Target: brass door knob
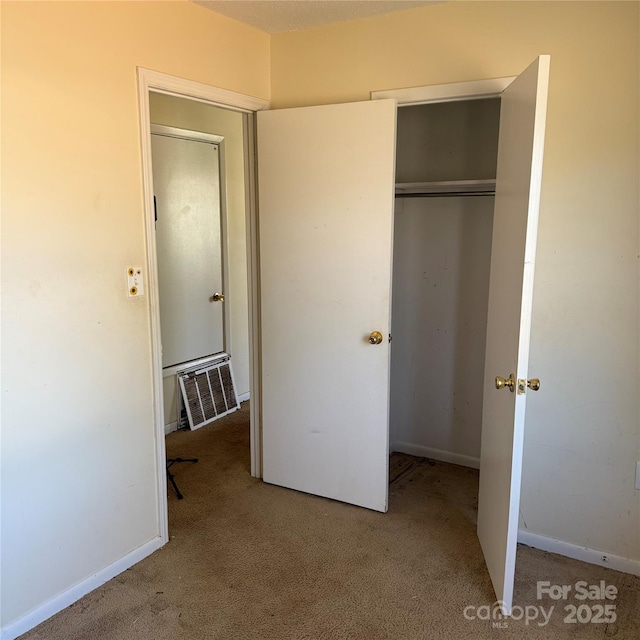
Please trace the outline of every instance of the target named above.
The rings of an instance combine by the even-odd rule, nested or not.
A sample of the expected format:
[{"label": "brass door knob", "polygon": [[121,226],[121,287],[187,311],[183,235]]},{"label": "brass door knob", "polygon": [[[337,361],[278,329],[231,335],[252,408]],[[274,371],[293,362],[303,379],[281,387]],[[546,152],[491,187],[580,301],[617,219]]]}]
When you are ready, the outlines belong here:
[{"label": "brass door knob", "polygon": [[222,294],[215,292],[212,297],[212,301],[217,302],[224,302],[225,298],[224,294]]},{"label": "brass door knob", "polygon": [[368,339],[369,343],[375,345],[381,344],[383,340],[383,336],[380,332],[376,331],[372,331]]},{"label": "brass door knob", "polygon": [[515,386],[515,380],[514,375],[512,372],[509,377],[506,379],[500,376],[496,376],[495,381],[495,387],[499,390],[507,386],[511,392],[514,392]]},{"label": "brass door knob", "polygon": [[532,378],[528,380],[527,385],[532,391],[538,391],[540,388],[540,380],[536,378]]}]

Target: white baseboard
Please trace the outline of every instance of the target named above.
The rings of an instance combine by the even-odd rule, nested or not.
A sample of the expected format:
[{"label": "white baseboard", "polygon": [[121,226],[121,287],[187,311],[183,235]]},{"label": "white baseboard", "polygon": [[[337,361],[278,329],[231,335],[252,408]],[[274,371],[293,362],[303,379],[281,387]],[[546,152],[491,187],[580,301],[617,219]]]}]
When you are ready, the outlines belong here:
[{"label": "white baseboard", "polygon": [[164,429],[165,435],[165,436],[173,432],[178,430],[178,423],[179,422],[175,421],[173,422],[165,425]]},{"label": "white baseboard", "polygon": [[157,537],[144,544],[90,577],[73,586],[41,605],[24,616],[8,625],[0,630],[0,639],[5,640],[13,640],[77,601],[84,596],[162,547],[164,543],[161,537]]},{"label": "white baseboard", "polygon": [[239,402],[242,402],[250,400],[250,392],[246,392],[246,393],[239,395],[238,398]]},{"label": "white baseboard", "polygon": [[[640,560],[635,560],[563,541],[526,530],[520,529],[518,533],[518,542],[531,547],[611,569],[625,573],[640,576]],[[405,442],[397,441],[390,446],[390,450],[417,456],[425,457],[453,464],[480,469],[480,459],[472,457]]]},{"label": "white baseboard", "polygon": [[568,557],[633,575],[640,576],[640,560],[634,560],[559,540],[525,530],[519,529],[518,534],[518,542],[531,547]]},{"label": "white baseboard", "polygon": [[414,444],[405,442],[393,442],[389,451],[405,453],[411,455],[430,458],[436,460],[476,469],[480,469],[480,459],[473,457]]}]

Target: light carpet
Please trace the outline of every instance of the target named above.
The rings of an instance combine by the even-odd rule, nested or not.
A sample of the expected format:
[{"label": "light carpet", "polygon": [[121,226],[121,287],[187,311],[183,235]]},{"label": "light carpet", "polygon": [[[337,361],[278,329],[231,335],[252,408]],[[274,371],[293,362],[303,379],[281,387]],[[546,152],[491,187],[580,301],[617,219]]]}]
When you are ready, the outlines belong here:
[{"label": "light carpet", "polygon": [[[640,578],[525,547],[519,546],[514,603],[520,606],[556,606],[545,627],[539,621],[506,621],[466,619],[465,608],[492,604],[495,599],[475,531],[478,482],[477,471],[443,463],[417,464],[410,473],[400,474],[390,488],[389,513],[383,514],[269,485],[250,477],[248,407],[246,402],[242,410],[195,432],[176,432],[167,438],[168,457],[199,457],[199,463],[174,466],[177,481],[186,498],[180,502],[169,490],[170,542],[162,549],[22,637],[31,640],[387,640],[517,638],[607,638],[640,639]],[[581,580],[597,585],[601,579],[618,588],[615,624],[564,623],[564,606],[579,601],[536,600],[536,581],[569,586]],[[478,610],[467,609],[467,618]]]}]

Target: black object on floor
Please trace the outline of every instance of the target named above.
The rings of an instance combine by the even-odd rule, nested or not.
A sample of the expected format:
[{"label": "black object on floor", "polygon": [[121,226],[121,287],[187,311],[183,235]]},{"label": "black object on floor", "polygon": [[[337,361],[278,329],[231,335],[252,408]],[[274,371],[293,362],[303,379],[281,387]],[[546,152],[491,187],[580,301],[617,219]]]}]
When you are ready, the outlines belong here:
[{"label": "black object on floor", "polygon": [[167,459],[167,463],[166,467],[167,477],[169,481],[172,485],[176,493],[178,499],[182,500],[184,496],[181,493],[176,483],[174,474],[170,471],[170,467],[174,464],[184,462],[195,463],[199,462],[197,458],[189,459],[184,459],[179,457],[174,459]]}]

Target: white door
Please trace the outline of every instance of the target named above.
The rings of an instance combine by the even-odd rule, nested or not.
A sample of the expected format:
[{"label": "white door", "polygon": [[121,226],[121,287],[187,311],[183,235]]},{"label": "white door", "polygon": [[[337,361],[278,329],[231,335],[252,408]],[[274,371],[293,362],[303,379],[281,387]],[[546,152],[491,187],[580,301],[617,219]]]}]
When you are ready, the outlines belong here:
[{"label": "white door", "polygon": [[[505,613],[510,613],[512,604],[519,510],[530,334],[534,268],[540,195],[550,56],[541,56],[502,93],[491,265],[484,391],[478,520],[478,535],[497,597]],[[508,379],[512,373],[515,381],[511,392],[508,386],[496,389],[496,375]]]},{"label": "white door", "polygon": [[[267,482],[381,511],[387,510],[390,294],[394,190],[396,101],[380,101],[258,112],[258,168],[260,219],[261,322],[263,479]],[[378,345],[368,342],[372,331],[379,331],[383,339]]]},{"label": "white door", "polygon": [[214,300],[214,293],[223,294],[222,274],[219,146],[215,143],[158,133],[168,128],[154,126],[151,138],[154,191],[156,210],[156,233],[163,369],[224,351],[223,300]]}]

